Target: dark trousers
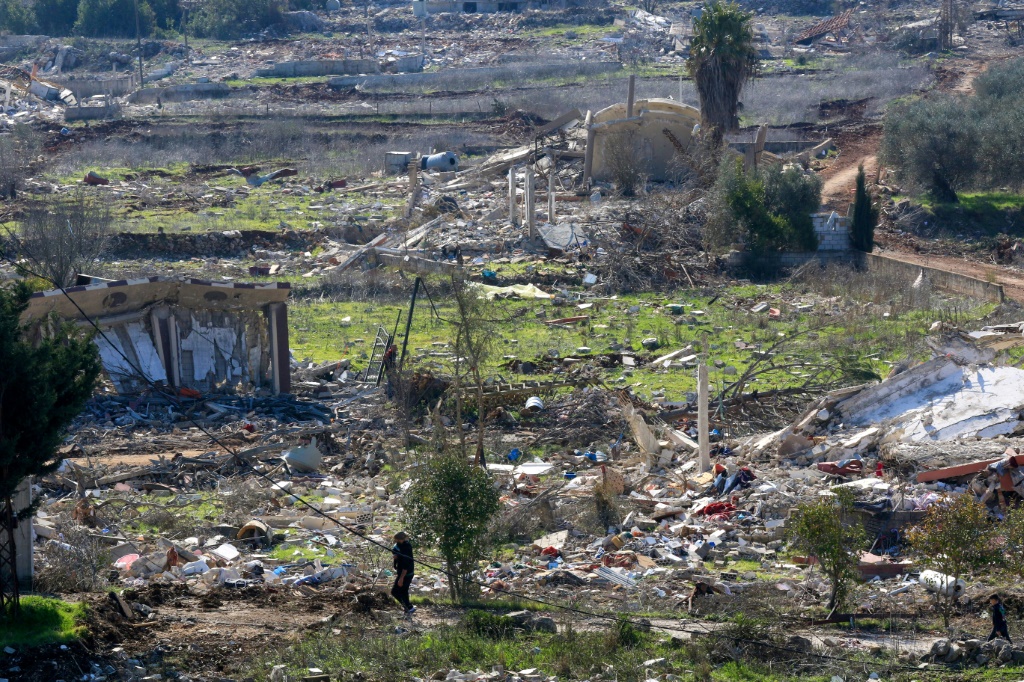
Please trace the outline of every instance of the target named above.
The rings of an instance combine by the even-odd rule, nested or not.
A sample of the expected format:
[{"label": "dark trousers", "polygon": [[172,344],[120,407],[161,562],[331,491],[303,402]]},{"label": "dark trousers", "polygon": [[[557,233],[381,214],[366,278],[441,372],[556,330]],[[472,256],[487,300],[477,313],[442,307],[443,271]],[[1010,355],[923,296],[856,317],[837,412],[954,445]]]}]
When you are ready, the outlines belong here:
[{"label": "dark trousers", "polygon": [[1008,633],[1008,629],[1006,623],[994,624],[992,631],[986,641],[991,641],[996,638],[999,637],[1013,643]]},{"label": "dark trousers", "polygon": [[413,607],[409,598],[409,589],[413,575],[409,574],[405,576],[402,586],[398,585],[399,576],[396,576],[395,582],[391,591],[391,595],[407,610]]}]

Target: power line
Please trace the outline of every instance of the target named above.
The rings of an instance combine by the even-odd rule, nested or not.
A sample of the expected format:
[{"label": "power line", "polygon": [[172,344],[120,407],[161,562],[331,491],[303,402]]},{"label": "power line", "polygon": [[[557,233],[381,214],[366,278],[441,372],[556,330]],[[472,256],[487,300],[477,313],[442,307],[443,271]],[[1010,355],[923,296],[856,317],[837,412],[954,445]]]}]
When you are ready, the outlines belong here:
[{"label": "power line", "polygon": [[[49,278],[34,272],[23,264],[15,261],[0,247],[0,257],[32,276],[51,283],[67,298],[83,317],[96,331],[150,387],[160,392],[180,406],[180,402],[177,396],[167,394],[121,351],[118,346],[111,344],[103,329],[82,309],[61,284]],[[657,626],[660,630],[672,633],[684,633],[690,635],[705,635],[715,639],[748,644],[819,659],[862,665],[863,661],[796,649],[762,641],[724,635],[711,630],[700,624],[693,623],[702,629],[695,631],[680,627]],[[615,615],[586,610],[509,590],[501,590],[502,594],[508,595],[520,600],[536,603],[579,615],[606,620],[614,623],[625,622],[635,626],[647,627],[651,624],[631,619],[621,614]],[[272,487],[277,485],[277,481],[241,458],[238,452],[223,442],[189,414],[188,419],[205,435],[234,458],[236,464],[249,470]],[[352,535],[385,551],[394,551],[393,549],[341,521],[330,516],[299,496],[294,496],[297,501],[312,512],[330,521]],[[454,575],[445,569],[412,557],[407,557],[419,565],[447,576],[449,580],[463,580],[478,586],[491,588],[487,583]],[[919,672],[917,667],[889,665],[888,669],[898,669]]]}]

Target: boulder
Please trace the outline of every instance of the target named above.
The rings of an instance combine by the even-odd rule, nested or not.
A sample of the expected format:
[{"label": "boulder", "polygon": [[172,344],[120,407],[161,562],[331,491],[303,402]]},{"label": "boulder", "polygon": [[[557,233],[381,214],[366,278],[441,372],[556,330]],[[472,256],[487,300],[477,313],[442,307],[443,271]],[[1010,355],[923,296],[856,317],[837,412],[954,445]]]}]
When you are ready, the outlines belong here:
[{"label": "boulder", "polygon": [[282,16],[287,27],[291,30],[305,33],[322,31],[324,26],[323,22],[314,12],[302,10],[302,11],[284,12]]},{"label": "boulder", "polygon": [[950,652],[951,644],[949,640],[941,639],[934,641],[931,647],[930,655],[937,657],[945,657]]},{"label": "boulder", "polygon": [[550,617],[537,617],[530,622],[531,629],[535,631],[556,634],[557,632],[557,625],[554,619]]}]

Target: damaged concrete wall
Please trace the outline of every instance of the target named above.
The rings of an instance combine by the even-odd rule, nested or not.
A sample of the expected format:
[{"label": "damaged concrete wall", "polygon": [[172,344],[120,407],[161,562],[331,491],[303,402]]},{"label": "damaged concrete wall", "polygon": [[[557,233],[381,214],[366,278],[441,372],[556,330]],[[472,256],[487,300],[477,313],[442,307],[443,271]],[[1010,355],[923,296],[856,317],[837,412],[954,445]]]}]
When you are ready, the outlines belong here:
[{"label": "damaged concrete wall", "polygon": [[77,99],[82,100],[97,95],[123,96],[137,88],[137,75],[133,73],[122,77],[102,79],[76,79],[65,81],[62,86],[72,91]]},{"label": "damaged concrete wall", "polygon": [[300,77],[340,75],[374,74],[380,72],[380,66],[376,59],[343,59],[336,60],[293,61],[276,63],[272,66],[255,70],[253,74],[254,77]]},{"label": "damaged concrete wall", "polygon": [[196,83],[160,88],[148,88],[136,91],[129,96],[128,101],[134,104],[150,104],[158,102],[179,102],[199,100],[225,98],[231,95],[231,88],[225,83]]},{"label": "damaged concrete wall", "polygon": [[95,338],[105,370],[120,393],[135,393],[155,382],[175,387],[186,387],[205,392],[270,387],[276,392],[290,391],[287,318],[284,308],[290,287],[282,282],[268,285],[210,283],[200,280],[155,277],[68,288],[68,294],[73,302],[58,291],[34,294],[24,318],[38,336],[46,332],[43,328],[49,316],[85,322],[75,303],[104,331]]}]

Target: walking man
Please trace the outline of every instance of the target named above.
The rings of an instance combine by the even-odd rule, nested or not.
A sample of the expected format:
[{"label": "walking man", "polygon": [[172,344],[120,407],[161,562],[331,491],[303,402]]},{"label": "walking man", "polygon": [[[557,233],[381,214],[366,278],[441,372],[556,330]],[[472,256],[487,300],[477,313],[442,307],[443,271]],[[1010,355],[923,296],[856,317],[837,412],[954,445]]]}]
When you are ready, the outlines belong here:
[{"label": "walking man", "polygon": [[989,636],[987,641],[991,641],[996,638],[999,637],[1012,643],[1008,631],[1008,627],[1005,618],[1006,610],[1000,598],[999,594],[992,594],[989,598],[989,602],[991,609],[993,628]]},{"label": "walking man", "polygon": [[395,544],[392,549],[394,568],[396,572],[396,579],[390,594],[404,607],[406,616],[411,616],[417,608],[411,604],[409,596],[409,588],[414,575],[414,563],[412,546],[407,533],[399,532],[394,536]]}]

